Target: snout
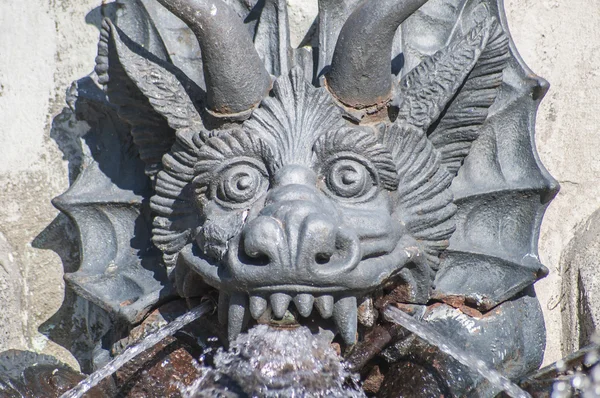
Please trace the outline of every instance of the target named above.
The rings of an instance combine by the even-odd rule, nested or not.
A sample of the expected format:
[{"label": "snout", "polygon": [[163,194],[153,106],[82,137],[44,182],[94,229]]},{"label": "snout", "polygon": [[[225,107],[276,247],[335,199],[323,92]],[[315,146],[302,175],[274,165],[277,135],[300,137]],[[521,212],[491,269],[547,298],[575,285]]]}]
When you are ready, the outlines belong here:
[{"label": "snout", "polygon": [[308,317],[315,307],[323,318],[331,318],[346,341],[352,342],[356,339],[357,298],[395,276],[408,263],[413,263],[424,269],[423,275],[429,275],[429,268],[422,262],[418,245],[409,235],[401,236],[401,226],[386,212],[389,206],[385,196],[371,203],[352,206],[341,203],[319,189],[315,173],[303,166],[287,166],[276,175],[265,197],[261,198],[247,214],[247,221],[239,234],[229,240],[225,257],[219,264],[215,264],[204,257],[195,245],[188,245],[181,252],[182,260],[202,276],[206,282],[221,289],[219,300],[220,314],[226,315],[230,336],[236,336],[250,316],[258,320],[269,308],[276,319],[283,318],[292,300],[301,317]]},{"label": "snout", "polygon": [[291,282],[304,274],[315,275],[328,275],[338,272],[350,271],[357,265],[358,261],[356,254],[360,247],[358,239],[353,237],[351,233],[345,232],[330,216],[301,202],[293,202],[287,204],[274,215],[262,215],[250,222],[242,233],[240,249],[242,260],[247,266],[259,266],[270,265],[274,268],[280,268],[282,272],[289,272],[292,278],[295,273],[295,279],[286,282]]},{"label": "snout", "polygon": [[361,258],[360,242],[355,233],[342,227],[341,218],[336,214],[336,210],[316,188],[301,184],[288,184],[273,189],[266,200],[264,209],[245,226],[237,242],[230,247],[230,270],[235,279],[251,284],[254,288],[282,286],[304,285],[329,286],[340,275],[350,272],[357,266]]}]

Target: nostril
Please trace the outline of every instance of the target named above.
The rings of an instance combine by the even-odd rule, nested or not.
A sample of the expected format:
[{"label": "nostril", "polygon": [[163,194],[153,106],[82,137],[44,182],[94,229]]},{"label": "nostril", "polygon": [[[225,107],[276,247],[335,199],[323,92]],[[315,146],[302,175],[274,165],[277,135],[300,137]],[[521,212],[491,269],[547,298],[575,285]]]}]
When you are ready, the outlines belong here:
[{"label": "nostril", "polygon": [[361,253],[360,242],[355,234],[351,231],[340,228],[336,228],[329,236],[314,234],[312,236],[310,248],[312,255],[305,257],[308,266],[311,267],[311,273],[321,276],[334,277],[335,275],[350,271],[356,267],[360,261],[361,257]]},{"label": "nostril", "polygon": [[329,262],[331,259],[331,255],[326,253],[317,253],[315,257],[315,260],[317,264],[323,265],[329,263]]},{"label": "nostril", "polygon": [[278,247],[283,240],[282,236],[283,234],[279,223],[274,218],[261,216],[251,221],[243,231],[240,243],[239,254],[240,260],[245,263],[251,265],[267,265],[274,261],[277,261]]},{"label": "nostril", "polygon": [[250,262],[254,265],[267,265],[271,262],[269,257],[267,255],[260,253],[259,253],[255,255],[251,255],[247,256],[252,260],[248,262]]},{"label": "nostril", "polygon": [[271,260],[268,255],[264,252],[255,248],[250,248],[246,246],[244,241],[242,240],[240,247],[240,254],[244,262],[254,265],[265,265],[269,264]]}]

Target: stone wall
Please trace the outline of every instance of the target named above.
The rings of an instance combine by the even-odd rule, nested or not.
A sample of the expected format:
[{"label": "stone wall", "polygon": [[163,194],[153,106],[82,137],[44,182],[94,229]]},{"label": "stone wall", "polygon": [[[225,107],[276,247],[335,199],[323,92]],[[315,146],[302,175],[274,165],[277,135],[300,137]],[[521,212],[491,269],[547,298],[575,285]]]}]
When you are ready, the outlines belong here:
[{"label": "stone wall", "polygon": [[0,234],[7,238],[0,248],[9,252],[0,254],[0,262],[8,277],[0,273],[0,287],[7,282],[19,287],[12,296],[16,299],[3,304],[6,319],[19,319],[22,336],[0,334],[0,351],[9,348],[26,348],[68,359],[68,352],[38,332],[38,328],[59,309],[64,298],[63,263],[59,255],[44,244],[61,225],[53,222],[59,213],[49,201],[64,191],[69,185],[69,167],[54,138],[61,133],[61,124],[77,126],[74,120],[53,119],[65,108],[65,92],[73,80],[89,73],[93,69],[98,31],[92,23],[101,0],[29,0],[25,1],[0,1],[0,203]]},{"label": "stone wall", "polygon": [[[566,248],[574,237],[576,232],[600,206],[600,135],[597,130],[600,125],[600,26],[600,2],[581,0],[566,1],[554,0],[506,0],[506,5],[511,34],[522,56],[531,69],[551,83],[550,91],[542,103],[538,114],[537,129],[537,145],[541,160],[561,185],[561,190],[548,209],[542,227],[539,248],[541,261],[551,270],[550,275],[536,286],[544,310],[548,333],[546,361],[554,360],[569,352],[571,335],[562,336],[561,308],[579,294],[571,290],[577,287],[570,283],[562,284],[562,273],[566,259],[561,262],[561,257],[567,256]],[[587,251],[588,260],[597,267],[600,253]],[[596,304],[600,297],[596,296]]]},{"label": "stone wall", "polygon": [[[58,356],[74,364],[66,351],[39,333],[40,326],[45,330],[53,328],[51,316],[59,310],[64,297],[63,271],[77,264],[76,247],[56,246],[57,236],[73,233],[49,201],[64,191],[85,161],[85,155],[70,132],[86,132],[86,125],[76,121],[65,107],[65,92],[72,81],[89,73],[94,65],[101,0],[43,0],[9,1],[0,1],[0,199],[0,298],[4,304],[0,337],[0,351],[9,348],[26,348]],[[580,336],[578,309],[577,277],[580,263],[585,264],[587,279],[595,277],[597,250],[587,249],[597,246],[576,243],[588,230],[593,231],[594,219],[585,228],[585,222],[600,206],[600,199],[597,174],[600,170],[600,135],[595,132],[600,116],[600,11],[600,2],[584,0],[506,0],[508,20],[514,40],[522,56],[533,70],[550,81],[553,87],[543,102],[538,116],[537,143],[542,161],[563,187],[549,209],[543,225],[540,242],[540,258],[551,269],[551,275],[536,286],[547,320],[548,340],[546,363],[562,357],[561,344],[566,352],[575,346]],[[288,0],[293,7],[290,12],[294,25],[293,36],[297,43],[310,26],[316,12],[316,1]],[[567,282],[562,290],[561,263],[564,269],[568,264]],[[586,240],[595,242],[596,234],[588,231]],[[580,224],[584,232],[574,233]],[[561,317],[561,308],[565,310],[564,323]],[[588,301],[594,306],[594,297],[588,297]],[[593,296],[594,288],[586,291]]]}]

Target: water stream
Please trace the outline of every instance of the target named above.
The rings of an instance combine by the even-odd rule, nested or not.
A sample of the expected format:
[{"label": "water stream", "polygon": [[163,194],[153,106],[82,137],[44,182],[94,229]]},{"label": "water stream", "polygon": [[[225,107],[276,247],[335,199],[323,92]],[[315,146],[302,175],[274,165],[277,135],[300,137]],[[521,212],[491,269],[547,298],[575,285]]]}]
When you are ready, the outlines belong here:
[{"label": "water stream", "polygon": [[393,307],[388,307],[385,311],[385,316],[389,319],[400,325],[429,343],[439,348],[441,351],[454,358],[462,364],[476,371],[494,385],[500,388],[513,398],[532,398],[529,394],[498,372],[492,369],[483,361],[472,354],[466,352],[430,326],[416,319],[402,311]]},{"label": "water stream", "polygon": [[128,362],[138,355],[157,344],[167,337],[172,335],[179,330],[194,321],[200,318],[213,309],[212,303],[206,302],[191,310],[148,336],[138,344],[130,347],[121,354],[83,380],[74,388],[63,394],[60,398],[81,398],[84,394],[103,380],[113,374]]},{"label": "water stream", "polygon": [[[473,355],[464,351],[430,326],[421,322],[400,310],[393,307],[388,307],[385,312],[387,318],[405,328],[452,357],[464,365],[476,371],[496,386],[504,391],[513,398],[532,398],[529,394],[498,372],[490,368],[485,362]],[[195,308],[148,336],[138,344],[131,347],[82,381],[74,388],[63,394],[60,398],[80,398],[87,392],[103,380],[113,374],[133,358],[157,344],[165,338],[173,334],[190,323],[202,317],[212,309],[212,305],[207,302]],[[224,361],[224,363],[235,363],[232,361]],[[263,331],[262,335],[268,333]],[[252,343],[249,347],[255,346]]]}]

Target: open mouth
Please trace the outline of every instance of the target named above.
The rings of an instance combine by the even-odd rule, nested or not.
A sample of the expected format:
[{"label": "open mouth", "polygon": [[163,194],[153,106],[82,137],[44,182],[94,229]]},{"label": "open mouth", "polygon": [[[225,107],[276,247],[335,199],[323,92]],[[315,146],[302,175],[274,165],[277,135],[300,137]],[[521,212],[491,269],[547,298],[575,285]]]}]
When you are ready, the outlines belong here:
[{"label": "open mouth", "polygon": [[356,296],[341,296],[337,297],[328,294],[314,295],[307,293],[300,293],[293,295],[285,293],[259,294],[237,293],[228,294],[222,293],[219,297],[219,307],[222,314],[227,313],[228,334],[230,339],[235,338],[245,327],[250,317],[257,319],[261,317],[270,306],[272,316],[274,320],[282,320],[292,303],[302,317],[309,317],[315,308],[324,319],[332,318],[338,331],[346,343],[351,344],[356,342],[358,304]]},{"label": "open mouth", "polygon": [[282,267],[270,262],[266,265],[246,264],[239,260],[240,238],[238,237],[231,241],[227,255],[221,263],[217,264],[207,259],[191,244],[182,250],[181,254],[185,262],[209,284],[220,290],[219,305],[221,317],[228,324],[228,335],[232,339],[244,330],[250,318],[258,319],[270,308],[274,319],[282,319],[292,304],[301,317],[310,317],[315,309],[323,319],[332,318],[338,332],[349,345],[356,341],[357,319],[357,299],[392,278],[410,262],[422,262],[423,258],[421,251],[413,240],[400,239],[392,251],[383,255],[361,259],[360,245],[352,245],[360,249],[351,253],[352,266],[345,272],[314,274],[301,267]]}]

